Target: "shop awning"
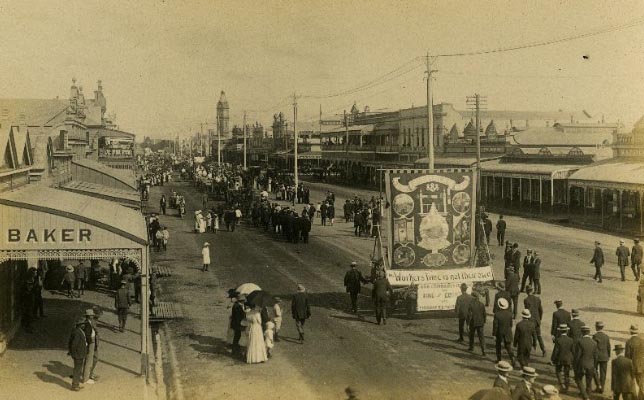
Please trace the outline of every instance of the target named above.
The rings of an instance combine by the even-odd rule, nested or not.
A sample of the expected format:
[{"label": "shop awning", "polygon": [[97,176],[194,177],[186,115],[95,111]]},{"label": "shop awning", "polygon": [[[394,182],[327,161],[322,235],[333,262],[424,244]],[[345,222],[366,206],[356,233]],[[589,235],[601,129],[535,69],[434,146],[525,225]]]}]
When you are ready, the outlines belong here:
[{"label": "shop awning", "polygon": [[594,164],[580,168],[569,177],[569,182],[571,185],[588,186],[592,186],[608,188],[616,188],[636,190],[644,190],[644,163],[636,161],[625,161],[615,162],[613,161]]},{"label": "shop awning", "polygon": [[[451,167],[468,168],[476,164],[477,161],[475,156],[473,157],[460,157],[454,156],[452,157],[440,155],[440,156],[435,157],[434,163],[436,168],[445,167]],[[427,169],[428,159],[426,156],[415,161],[414,164],[420,167],[423,166]],[[496,159],[501,157],[503,155],[494,155],[492,156],[482,156],[481,159],[482,162]]]},{"label": "shop awning", "polygon": [[141,208],[141,202],[140,195],[137,191],[120,189],[92,183],[72,180],[61,187],[61,189],[97,198],[108,200],[124,206],[139,209]]},{"label": "shop awning", "polygon": [[564,179],[582,166],[578,165],[547,164],[535,163],[504,163],[499,160],[489,160],[481,163],[481,174],[485,176],[495,176],[511,178],[528,178],[559,179]]},{"label": "shop awning", "polygon": [[322,138],[327,137],[333,137],[344,134],[348,131],[349,135],[362,135],[369,134],[373,133],[374,129],[374,124],[367,124],[365,125],[353,125],[346,128],[343,126],[336,127],[328,131],[320,133]]},{"label": "shop awning", "polygon": [[99,162],[87,159],[72,160],[72,175],[74,180],[89,182],[117,188],[128,188],[137,190],[136,179],[133,173],[109,167]]}]

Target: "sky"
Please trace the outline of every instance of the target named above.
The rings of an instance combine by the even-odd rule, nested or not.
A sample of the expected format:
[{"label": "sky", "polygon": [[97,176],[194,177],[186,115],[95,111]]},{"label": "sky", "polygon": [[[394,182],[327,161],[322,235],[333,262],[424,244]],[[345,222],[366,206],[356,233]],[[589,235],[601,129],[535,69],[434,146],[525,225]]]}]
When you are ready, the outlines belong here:
[{"label": "sky", "polygon": [[[0,98],[68,98],[72,77],[76,78],[89,98],[101,78],[110,113],[114,113],[119,127],[141,136],[161,138],[189,134],[214,126],[216,105],[221,90],[225,90],[230,106],[231,124],[241,124],[245,110],[248,121],[270,126],[273,114],[281,111],[292,121],[294,92],[298,96],[298,121],[316,121],[321,107],[326,118],[350,109],[355,101],[360,109],[393,110],[426,104],[423,60],[425,54],[450,54],[511,47],[560,39],[644,19],[644,1],[509,1],[501,0],[479,1],[345,1],[325,0],[273,1],[257,0],[113,1],[0,0]],[[478,93],[487,97],[488,109],[586,111],[598,120],[621,121],[628,127],[644,114],[644,21],[631,28],[546,46],[484,55],[437,58],[434,63],[434,103],[448,102],[464,110],[466,97]],[[341,93],[372,83],[383,83],[347,94]]]}]

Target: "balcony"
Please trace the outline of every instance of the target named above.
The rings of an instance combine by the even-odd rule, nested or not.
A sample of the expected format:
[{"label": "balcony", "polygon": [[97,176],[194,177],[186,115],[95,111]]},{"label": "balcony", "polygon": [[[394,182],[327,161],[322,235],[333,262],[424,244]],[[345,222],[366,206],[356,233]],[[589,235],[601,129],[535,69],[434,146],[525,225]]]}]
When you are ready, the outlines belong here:
[{"label": "balcony", "polygon": [[397,154],[401,151],[401,147],[397,145],[379,145],[377,146],[376,147],[376,153],[392,153]]}]

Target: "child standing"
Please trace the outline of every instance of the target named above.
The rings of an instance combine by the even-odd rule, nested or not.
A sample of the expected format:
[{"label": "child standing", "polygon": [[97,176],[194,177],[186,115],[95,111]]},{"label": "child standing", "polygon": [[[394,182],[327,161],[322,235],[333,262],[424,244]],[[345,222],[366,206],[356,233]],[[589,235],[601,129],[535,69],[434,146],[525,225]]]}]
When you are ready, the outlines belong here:
[{"label": "child standing", "polygon": [[217,214],[213,214],[213,232],[216,234],[219,229],[219,217]]},{"label": "child standing", "polygon": [[276,304],[273,306],[273,310],[274,316],[272,320],[274,323],[275,330],[274,339],[276,342],[280,342],[279,335],[279,331],[281,330],[282,320],[281,300],[279,297],[275,297]]},{"label": "child standing", "polygon": [[274,342],[275,324],[271,321],[270,321],[266,323],[266,329],[264,332],[264,336],[266,349],[268,358],[271,358],[272,354],[272,350],[274,346]]}]

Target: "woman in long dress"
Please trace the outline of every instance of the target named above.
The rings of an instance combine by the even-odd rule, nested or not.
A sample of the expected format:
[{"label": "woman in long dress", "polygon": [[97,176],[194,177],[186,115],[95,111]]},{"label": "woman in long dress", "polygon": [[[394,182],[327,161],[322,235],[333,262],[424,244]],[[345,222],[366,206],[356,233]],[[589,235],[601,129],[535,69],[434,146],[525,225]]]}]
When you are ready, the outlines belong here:
[{"label": "woman in long dress", "polygon": [[248,345],[246,355],[246,361],[248,364],[259,363],[267,361],[267,354],[262,326],[261,315],[258,307],[254,306],[253,309],[247,312],[246,316],[248,340]]}]

